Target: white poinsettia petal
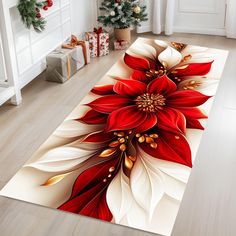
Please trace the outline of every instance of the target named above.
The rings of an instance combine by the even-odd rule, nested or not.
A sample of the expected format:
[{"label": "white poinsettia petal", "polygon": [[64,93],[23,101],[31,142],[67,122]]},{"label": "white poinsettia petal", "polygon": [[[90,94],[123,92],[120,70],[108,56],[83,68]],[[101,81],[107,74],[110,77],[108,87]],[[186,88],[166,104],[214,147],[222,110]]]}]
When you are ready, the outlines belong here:
[{"label": "white poinsettia petal", "polygon": [[154,60],[155,60],[157,56],[156,53],[156,49],[153,47],[147,44],[142,44],[138,43],[136,44],[129,49],[128,53],[131,52],[131,54],[136,54],[134,55],[142,56],[153,59]]},{"label": "white poinsettia petal", "polygon": [[159,54],[158,58],[159,60],[163,65],[166,64],[166,68],[169,69],[177,65],[181,62],[182,58],[182,54],[173,48],[169,46],[164,50],[164,51]]},{"label": "white poinsettia petal", "polygon": [[150,221],[149,216],[144,209],[139,206],[136,202],[137,201],[133,201],[133,203],[129,211],[126,215],[122,220],[120,223],[122,224],[124,221],[124,223],[126,222],[129,224],[125,224],[131,227],[144,230],[147,226]]},{"label": "white poinsettia petal", "polygon": [[172,162],[158,159],[156,158],[154,158],[146,153],[141,149],[139,147],[139,152],[145,159],[145,161],[149,163],[149,167],[150,166],[158,171],[160,171],[170,176],[171,177],[184,183],[187,183],[191,170],[191,168],[187,167],[187,166]]},{"label": "white poinsettia petal", "polygon": [[101,125],[88,125],[78,121],[74,120],[66,120],[61,124],[53,134],[53,135],[65,138],[70,138],[85,135],[90,133],[101,129]]},{"label": "white poinsettia petal", "polygon": [[122,168],[117,175],[115,177],[110,184],[108,188],[106,197],[108,206],[113,216],[115,224],[116,223],[120,223],[120,222],[124,217],[130,209],[131,206],[133,201],[132,193],[130,188],[128,176],[124,175]]},{"label": "white poinsettia petal", "polygon": [[[190,54],[190,53],[186,55],[186,56],[191,55],[191,59],[185,62],[188,64],[191,63],[208,63],[213,61],[214,60],[212,54],[204,53],[192,53]],[[182,55],[185,56],[184,54]]]},{"label": "white poinsettia petal", "polygon": [[175,179],[168,175],[163,173],[162,178],[163,178],[164,188],[165,193],[169,196],[176,200],[180,201],[182,200],[186,185],[186,184],[180,181]]},{"label": "white poinsettia petal", "polygon": [[164,47],[162,48],[167,48],[169,46],[167,42],[160,40],[156,40],[154,41],[156,45],[157,44],[159,46]]},{"label": "white poinsettia petal", "polygon": [[195,46],[191,45],[187,45],[182,51],[184,55],[185,54],[192,53],[190,54],[197,53],[205,53],[209,50],[208,49],[207,47]]},{"label": "white poinsettia petal", "polygon": [[151,166],[149,162],[147,162],[145,156],[140,155],[140,153],[139,153],[136,161],[131,173],[130,180],[131,188],[134,198],[137,202],[148,214],[150,219],[151,219],[153,213],[158,203],[164,195],[163,180],[162,180],[160,171],[155,169]]},{"label": "white poinsettia petal", "polygon": [[214,58],[212,54],[213,53],[210,53],[209,49],[205,47],[201,47],[188,45],[181,51],[181,53],[183,56],[183,57],[191,55],[191,59],[185,62],[188,63],[204,63],[211,62],[215,59]]},{"label": "white poinsettia petal", "polygon": [[197,76],[197,77],[192,76],[190,77],[184,77],[188,79],[186,79],[180,83],[179,82],[178,89],[181,90],[185,88],[190,85],[191,88],[191,83],[196,82],[197,86],[193,89],[200,92],[204,94],[209,96],[213,96],[216,92],[219,82],[219,80],[217,79],[202,77]]},{"label": "white poinsettia petal", "polygon": [[42,171],[49,172],[59,172],[68,171],[72,169],[89,158],[94,154],[94,151],[87,150],[71,147],[61,147],[50,150],[44,156],[37,161],[30,164],[25,165],[25,167],[32,167]]}]

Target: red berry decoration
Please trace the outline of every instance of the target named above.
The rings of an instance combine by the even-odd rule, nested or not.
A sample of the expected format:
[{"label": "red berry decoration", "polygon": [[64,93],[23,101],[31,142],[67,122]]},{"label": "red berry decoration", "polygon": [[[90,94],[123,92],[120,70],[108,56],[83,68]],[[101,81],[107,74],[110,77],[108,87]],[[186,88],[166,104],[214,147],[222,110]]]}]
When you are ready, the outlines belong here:
[{"label": "red berry decoration", "polygon": [[41,18],[41,13],[39,11],[36,15],[37,18]]},{"label": "red berry decoration", "polygon": [[46,4],[43,8],[43,10],[47,11],[48,10],[48,6]]},{"label": "red berry decoration", "polygon": [[47,6],[50,7],[54,6],[53,5],[53,1],[52,0],[48,0],[47,2]]}]

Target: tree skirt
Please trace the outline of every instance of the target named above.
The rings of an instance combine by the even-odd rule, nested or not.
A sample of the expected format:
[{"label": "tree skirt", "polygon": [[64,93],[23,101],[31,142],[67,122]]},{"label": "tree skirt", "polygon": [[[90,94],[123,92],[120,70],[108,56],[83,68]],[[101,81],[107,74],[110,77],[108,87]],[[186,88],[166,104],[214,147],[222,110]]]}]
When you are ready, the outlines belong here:
[{"label": "tree skirt", "polygon": [[220,50],[187,45],[181,43],[139,38],[128,50],[125,54],[108,72],[34,155],[1,191],[2,195],[61,210],[91,217],[110,222],[165,235],[170,235],[175,221],[201,138],[227,56],[227,52]]}]

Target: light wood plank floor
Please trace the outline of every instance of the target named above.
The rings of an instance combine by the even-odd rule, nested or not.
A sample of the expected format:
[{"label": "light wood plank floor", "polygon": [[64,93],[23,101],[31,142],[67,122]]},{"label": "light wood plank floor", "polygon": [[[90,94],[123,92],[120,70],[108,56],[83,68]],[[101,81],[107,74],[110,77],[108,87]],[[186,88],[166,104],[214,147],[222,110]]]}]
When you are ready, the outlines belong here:
[{"label": "light wood plank floor", "polygon": [[[227,39],[223,37],[191,34],[175,34],[169,37],[165,36],[156,36],[149,34],[145,34],[141,37],[156,37],[160,39],[173,40],[203,46],[229,50],[230,54],[209,120],[198,154],[197,160],[193,169],[176,222],[173,232],[173,236],[236,236],[236,226],[235,222],[236,206],[236,125],[236,40]],[[63,85],[45,82],[43,76],[36,79],[23,90],[23,103],[17,107],[7,104],[0,107],[0,190],[59,125],[94,85],[116,61],[124,52],[118,51],[112,51],[109,56],[93,59],[91,64],[80,71],[69,81]],[[0,236],[35,236],[60,235],[113,236],[118,235],[147,236],[152,234],[91,219],[14,200],[0,197]],[[138,37],[134,35],[133,40]]]}]

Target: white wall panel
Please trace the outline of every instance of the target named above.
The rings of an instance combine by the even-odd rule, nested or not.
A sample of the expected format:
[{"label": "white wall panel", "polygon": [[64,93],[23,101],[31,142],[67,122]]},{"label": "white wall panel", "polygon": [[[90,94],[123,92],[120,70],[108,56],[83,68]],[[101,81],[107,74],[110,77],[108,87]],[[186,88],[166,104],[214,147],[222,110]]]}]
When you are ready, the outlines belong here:
[{"label": "white wall panel", "polygon": [[30,82],[29,71],[32,75],[31,81],[37,74],[34,72],[41,73],[45,68],[45,62],[44,60],[47,54],[48,54],[64,42],[65,39],[71,35],[71,15],[70,0],[54,0],[54,4],[53,7],[46,11],[42,11],[42,16],[46,18],[47,24],[45,30],[41,33],[36,33],[33,29],[29,30],[25,28],[21,21],[19,13],[16,6],[10,9],[11,15],[12,28],[15,45],[16,57],[18,66],[19,78],[23,79],[27,73],[27,80],[21,81],[20,84],[26,84],[26,82]]},{"label": "white wall panel", "polygon": [[41,60],[49,54],[52,50],[52,48],[54,48],[58,47],[61,43],[62,39],[61,30],[62,29],[58,28],[57,29],[48,34],[47,36],[38,41],[32,45],[32,52],[33,62],[36,63]]},{"label": "white wall panel", "polygon": [[225,20],[226,4],[225,0],[197,0],[199,1],[193,0],[176,0],[175,11],[175,18],[174,25],[175,31],[195,33],[221,34],[225,34]]},{"label": "white wall panel", "polygon": [[19,53],[17,54],[18,68],[19,74],[22,74],[28,69],[32,66],[32,60],[30,48],[29,47],[23,50]]}]

